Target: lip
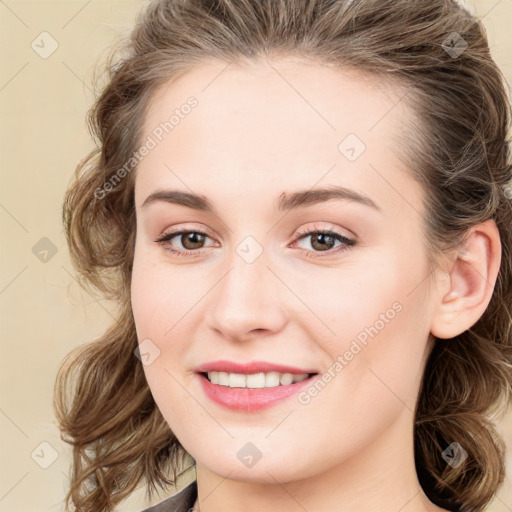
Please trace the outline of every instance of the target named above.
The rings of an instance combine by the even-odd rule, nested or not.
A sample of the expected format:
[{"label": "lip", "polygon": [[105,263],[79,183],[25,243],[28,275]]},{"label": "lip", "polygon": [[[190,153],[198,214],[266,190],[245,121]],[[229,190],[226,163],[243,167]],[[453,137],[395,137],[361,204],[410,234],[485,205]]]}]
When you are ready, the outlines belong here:
[{"label": "lip", "polygon": [[254,361],[246,363],[238,363],[225,360],[218,360],[203,364],[194,370],[198,373],[204,373],[214,371],[243,374],[253,374],[262,372],[266,373],[270,372],[289,373],[296,375],[318,373],[318,371],[314,369],[305,369],[284,365],[261,361]]},{"label": "lip", "polygon": [[197,373],[200,383],[205,394],[209,399],[218,404],[233,411],[250,413],[260,411],[274,406],[299,392],[303,388],[311,384],[318,374],[313,375],[299,382],[288,385],[280,385],[275,387],[254,389],[244,388],[233,388],[211,383],[203,373]]}]

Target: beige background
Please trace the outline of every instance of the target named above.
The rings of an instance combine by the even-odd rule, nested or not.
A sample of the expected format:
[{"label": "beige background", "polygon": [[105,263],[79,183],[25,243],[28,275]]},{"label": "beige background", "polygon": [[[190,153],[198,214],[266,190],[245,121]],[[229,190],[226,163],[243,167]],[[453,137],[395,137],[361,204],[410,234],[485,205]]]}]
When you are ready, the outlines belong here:
[{"label": "beige background", "polygon": [[[70,461],[70,448],[60,440],[53,415],[52,400],[54,379],[61,360],[76,345],[94,339],[111,323],[111,305],[82,291],[74,279],[60,220],[62,197],[75,166],[92,146],[85,124],[85,113],[92,103],[91,74],[94,65],[118,33],[128,30],[141,1],[16,1],[0,0],[1,67],[0,71],[1,155],[0,229],[2,235],[0,289],[2,349],[0,364],[0,450],[0,510],[12,512],[61,511]],[[512,84],[511,30],[512,0],[480,0],[472,4],[486,24],[494,57]],[[498,425],[508,444],[508,478],[498,497],[488,509],[492,512],[512,512],[512,413]],[[125,512],[134,512],[147,506],[142,488],[118,508]],[[31,47],[33,40],[39,53],[50,50],[53,43],[59,45],[49,57],[43,58]],[[44,263],[35,255],[43,249],[49,250]],[[182,482],[183,486],[191,480],[193,473],[189,471]]]}]

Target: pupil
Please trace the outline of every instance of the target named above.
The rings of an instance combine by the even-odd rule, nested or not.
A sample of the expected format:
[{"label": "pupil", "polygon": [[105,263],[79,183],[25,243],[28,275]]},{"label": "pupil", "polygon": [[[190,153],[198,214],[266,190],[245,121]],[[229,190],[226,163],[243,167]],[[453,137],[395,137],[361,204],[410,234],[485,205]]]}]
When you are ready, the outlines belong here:
[{"label": "pupil", "polygon": [[[320,241],[320,249],[325,249],[326,247],[326,243],[329,244],[333,242],[333,236],[321,233],[316,235],[316,241]],[[327,242],[326,241],[326,239],[330,239]]]},{"label": "pupil", "polygon": [[[184,246],[190,249],[191,248],[197,248],[194,246],[198,244],[200,245],[201,244],[203,235],[199,233],[188,233],[185,237],[185,242]],[[187,247],[188,244],[192,244],[192,247]]]}]

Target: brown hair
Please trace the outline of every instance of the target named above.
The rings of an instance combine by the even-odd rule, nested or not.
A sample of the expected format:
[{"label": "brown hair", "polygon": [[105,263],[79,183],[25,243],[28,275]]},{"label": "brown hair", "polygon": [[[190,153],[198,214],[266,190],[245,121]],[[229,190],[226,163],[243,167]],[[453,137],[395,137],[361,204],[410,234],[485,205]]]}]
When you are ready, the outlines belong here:
[{"label": "brown hair", "polygon": [[[450,340],[436,341],[428,359],[417,406],[415,425],[415,457],[420,484],[431,501],[445,507],[479,512],[493,499],[504,479],[504,444],[489,417],[510,402],[512,386],[512,245],[511,165],[508,132],[511,117],[505,79],[491,57],[483,25],[452,0],[163,0],[147,3],[128,39],[113,51],[106,65],[107,82],[87,118],[97,146],[79,165],[64,199],[63,216],[71,257],[83,285],[120,304],[115,324],[95,342],[77,347],[63,362],[55,384],[55,409],[64,440],[73,446],[73,472],[65,507],[72,500],[78,511],[97,512],[110,511],[144,481],[150,498],[153,491],[174,483],[187,455],[153,401],[140,360],[133,355],[138,343],[130,302],[130,284],[135,236],[134,171],[113,183],[112,179],[139,146],[145,109],[158,86],[211,58],[229,62],[274,55],[293,55],[356,70],[405,89],[416,120],[403,147],[409,167],[425,189],[425,230],[429,253],[434,256],[459,245],[472,225],[494,218],[501,236],[502,262],[490,305],[475,326]],[[459,467],[450,467],[441,456],[444,449],[456,440],[469,456]]]}]

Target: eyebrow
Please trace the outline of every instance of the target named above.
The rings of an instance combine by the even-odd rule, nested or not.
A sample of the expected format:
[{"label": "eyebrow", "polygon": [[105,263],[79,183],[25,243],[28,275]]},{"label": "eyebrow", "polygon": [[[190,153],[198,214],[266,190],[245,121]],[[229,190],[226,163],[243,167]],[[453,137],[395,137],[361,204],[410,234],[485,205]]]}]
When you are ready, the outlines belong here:
[{"label": "eyebrow", "polygon": [[[288,194],[284,192],[281,194],[277,202],[277,210],[280,212],[286,212],[297,209],[314,205],[335,199],[356,202],[382,212],[381,208],[369,197],[348,188],[337,186],[327,188],[303,190]],[[200,211],[210,212],[216,214],[218,214],[211,202],[204,196],[182,191],[172,190],[159,190],[149,195],[140,207],[145,208],[156,202],[163,202],[179,205]]]}]

